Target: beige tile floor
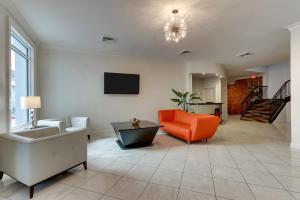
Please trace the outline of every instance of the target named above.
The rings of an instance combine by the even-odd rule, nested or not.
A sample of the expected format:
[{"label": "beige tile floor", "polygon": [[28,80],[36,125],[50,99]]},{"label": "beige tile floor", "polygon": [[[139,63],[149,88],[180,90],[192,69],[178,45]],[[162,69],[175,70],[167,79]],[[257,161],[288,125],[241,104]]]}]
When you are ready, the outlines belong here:
[{"label": "beige tile floor", "polygon": [[[182,141],[160,132],[155,139],[155,144],[151,147],[122,151],[115,142],[115,138],[101,138],[93,140],[88,146],[88,171],[84,171],[82,165],[37,186],[34,199],[49,200],[159,200],[251,200],[279,200],[300,199],[300,152],[290,151],[288,131],[279,130],[273,126],[268,124],[241,121],[236,118],[231,118],[227,122],[219,126],[216,136],[207,143],[201,142],[189,145]],[[28,188],[4,175],[4,179],[0,183],[0,200],[21,200],[28,199]]]}]

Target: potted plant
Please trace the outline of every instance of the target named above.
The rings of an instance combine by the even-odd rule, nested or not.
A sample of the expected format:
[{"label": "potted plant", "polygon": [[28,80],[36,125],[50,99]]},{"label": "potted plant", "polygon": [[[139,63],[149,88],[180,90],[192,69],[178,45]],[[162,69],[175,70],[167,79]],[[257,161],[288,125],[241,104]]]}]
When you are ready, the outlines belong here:
[{"label": "potted plant", "polygon": [[174,89],[172,89],[173,93],[179,98],[172,98],[171,101],[176,102],[178,106],[182,108],[182,110],[186,111],[187,113],[189,110],[189,108],[188,103],[192,103],[194,100],[198,99],[202,100],[201,97],[195,95],[198,95],[195,93],[185,92],[181,92],[177,91]]}]

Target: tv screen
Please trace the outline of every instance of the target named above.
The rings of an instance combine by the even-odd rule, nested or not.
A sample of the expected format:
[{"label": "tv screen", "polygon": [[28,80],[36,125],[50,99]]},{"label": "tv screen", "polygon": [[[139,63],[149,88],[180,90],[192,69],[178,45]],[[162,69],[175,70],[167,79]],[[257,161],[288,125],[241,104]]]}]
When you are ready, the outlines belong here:
[{"label": "tv screen", "polygon": [[129,74],[115,73],[111,73],[105,72],[104,75],[104,94],[139,94],[139,87],[140,75],[136,74]]}]

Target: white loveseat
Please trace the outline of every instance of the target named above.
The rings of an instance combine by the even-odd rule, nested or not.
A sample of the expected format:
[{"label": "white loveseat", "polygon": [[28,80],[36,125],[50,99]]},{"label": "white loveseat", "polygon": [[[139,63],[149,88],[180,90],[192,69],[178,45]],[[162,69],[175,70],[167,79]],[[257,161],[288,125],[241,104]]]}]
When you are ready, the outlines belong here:
[{"label": "white loveseat", "polygon": [[88,117],[64,117],[62,118],[56,118],[48,119],[38,120],[37,125],[40,126],[45,126],[58,127],[60,132],[61,133],[70,132],[84,129],[86,132],[88,138],[90,141],[90,121]]},{"label": "white loveseat", "polygon": [[87,147],[86,134],[84,130],[80,130],[66,133],[59,133],[58,127],[52,127],[48,128],[42,128],[8,134],[0,134],[0,180],[2,179],[3,173],[30,187],[30,198],[33,198],[34,188],[35,185],[49,178],[83,163],[85,170],[87,167]]}]

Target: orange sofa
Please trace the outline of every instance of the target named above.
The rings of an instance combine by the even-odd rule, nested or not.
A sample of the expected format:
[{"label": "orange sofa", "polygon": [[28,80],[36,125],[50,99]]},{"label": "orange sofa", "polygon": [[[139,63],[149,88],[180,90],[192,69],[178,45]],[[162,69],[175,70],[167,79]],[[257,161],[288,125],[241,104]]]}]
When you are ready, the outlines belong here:
[{"label": "orange sofa", "polygon": [[182,139],[190,143],[196,141],[206,140],[212,137],[215,133],[217,129],[218,125],[220,121],[219,117],[214,116],[205,114],[194,114],[182,111],[183,110],[160,110],[158,113],[159,124],[163,126],[161,129],[172,135]]}]

